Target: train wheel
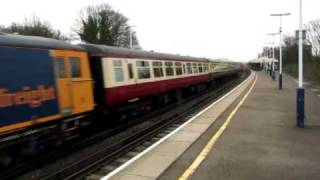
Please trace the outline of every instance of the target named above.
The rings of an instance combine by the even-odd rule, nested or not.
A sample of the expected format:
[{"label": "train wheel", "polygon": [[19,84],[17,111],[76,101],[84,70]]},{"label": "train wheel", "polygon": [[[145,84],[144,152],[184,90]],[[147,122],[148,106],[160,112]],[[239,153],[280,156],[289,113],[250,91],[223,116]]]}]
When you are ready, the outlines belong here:
[{"label": "train wheel", "polygon": [[12,164],[13,160],[12,156],[9,155],[9,154],[2,150],[0,150],[0,167],[4,167],[9,165]]}]

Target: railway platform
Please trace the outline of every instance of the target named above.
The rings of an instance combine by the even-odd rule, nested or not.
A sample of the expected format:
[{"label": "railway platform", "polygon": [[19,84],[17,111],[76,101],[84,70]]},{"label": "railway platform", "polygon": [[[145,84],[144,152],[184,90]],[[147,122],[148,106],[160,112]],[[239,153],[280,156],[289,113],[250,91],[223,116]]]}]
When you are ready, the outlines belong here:
[{"label": "railway platform", "polygon": [[305,105],[306,119],[306,128],[296,128],[296,82],[288,76],[284,76],[284,90],[278,90],[276,81],[272,80],[265,72],[252,73],[248,79],[229,93],[193,117],[181,127],[171,133],[156,145],[151,147],[134,159],[102,179],[139,179],[144,180],[158,179],[162,180],[181,179],[245,179],[316,179],[320,179],[320,146],[318,146],[320,134],[320,99],[316,92],[306,89]]}]

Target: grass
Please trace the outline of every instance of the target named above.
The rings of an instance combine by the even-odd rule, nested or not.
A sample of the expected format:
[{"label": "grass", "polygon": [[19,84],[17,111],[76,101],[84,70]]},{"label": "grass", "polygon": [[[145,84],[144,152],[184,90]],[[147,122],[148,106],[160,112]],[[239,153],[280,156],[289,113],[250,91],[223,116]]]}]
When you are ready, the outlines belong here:
[{"label": "grass", "polygon": [[[320,64],[315,62],[312,62],[304,64],[304,80],[310,83],[314,86],[320,87]],[[298,65],[296,64],[286,64],[282,67],[284,67],[284,71],[295,78],[299,77],[298,76]]]}]

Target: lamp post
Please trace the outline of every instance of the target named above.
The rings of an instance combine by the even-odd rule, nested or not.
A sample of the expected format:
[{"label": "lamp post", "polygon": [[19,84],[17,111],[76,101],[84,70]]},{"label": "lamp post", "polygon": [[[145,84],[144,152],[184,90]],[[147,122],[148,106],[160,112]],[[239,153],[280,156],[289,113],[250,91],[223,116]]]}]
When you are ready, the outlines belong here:
[{"label": "lamp post", "polygon": [[279,43],[280,49],[280,58],[279,58],[280,60],[279,65],[280,63],[279,74],[279,88],[281,91],[282,87],[282,16],[288,16],[292,14],[290,13],[281,13],[277,14],[271,14],[271,16],[276,16],[280,17],[280,26],[279,30],[280,38],[280,45]]},{"label": "lamp post", "polygon": [[271,63],[269,59],[270,54],[270,50],[269,47],[264,47],[266,51],[266,55],[267,63],[266,61],[267,65],[267,72],[270,76],[271,77],[272,76]]},{"label": "lamp post", "polygon": [[271,67],[272,71],[271,69],[271,74],[272,80],[275,80],[275,61],[274,63],[275,57],[274,42],[270,42],[272,43],[265,43],[268,44],[272,45],[272,58]]},{"label": "lamp post", "polygon": [[[273,36],[280,34],[281,33],[270,33],[266,35]],[[274,42],[272,42],[273,44],[273,62],[275,59],[274,46]],[[275,79],[275,68],[274,70],[273,79]],[[279,85],[280,83],[280,71],[279,73]],[[280,41],[280,45],[278,46],[281,46],[281,39]],[[282,72],[282,68],[281,66],[281,70]],[[279,88],[280,90],[280,85]],[[274,62],[273,63],[274,65]],[[280,62],[279,63],[280,65]],[[282,78],[281,79],[282,81]]]},{"label": "lamp post", "polygon": [[261,55],[263,55],[264,69],[268,75],[269,71],[269,67],[268,64],[269,66],[268,62],[269,64],[268,59],[268,52],[266,47],[264,46],[262,46],[263,50],[263,54]]},{"label": "lamp post", "polygon": [[302,128],[303,126],[304,128],[304,115],[305,117],[304,110],[304,96],[303,77],[303,39],[302,34],[303,36],[302,17],[302,0],[299,0],[299,81],[297,91],[297,126]]},{"label": "lamp post", "polygon": [[135,26],[129,26],[129,41],[130,49],[133,49],[133,40],[132,36],[133,32],[132,33],[131,28],[137,27]]}]

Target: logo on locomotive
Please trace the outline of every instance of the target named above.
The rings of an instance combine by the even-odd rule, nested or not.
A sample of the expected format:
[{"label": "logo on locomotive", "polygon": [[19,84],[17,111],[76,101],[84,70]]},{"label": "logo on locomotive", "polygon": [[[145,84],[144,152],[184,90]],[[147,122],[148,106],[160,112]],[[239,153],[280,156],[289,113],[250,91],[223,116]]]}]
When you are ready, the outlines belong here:
[{"label": "logo on locomotive", "polygon": [[4,108],[9,107],[23,105],[28,105],[32,108],[36,108],[42,105],[44,102],[56,99],[55,90],[56,89],[52,86],[48,86],[47,88],[43,85],[38,85],[37,88],[32,90],[30,86],[22,86],[21,91],[15,92],[10,92],[8,89],[4,88],[0,88],[0,108]]}]

